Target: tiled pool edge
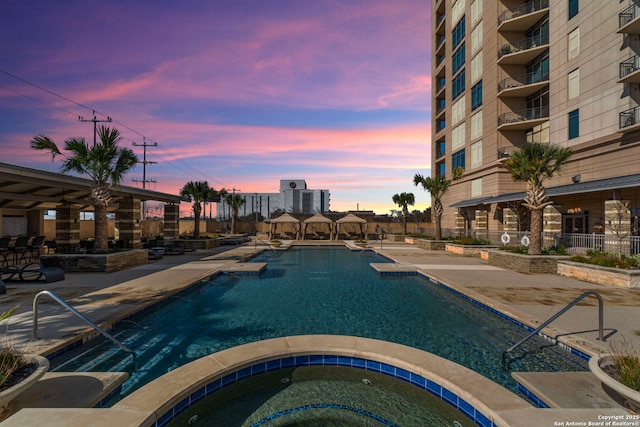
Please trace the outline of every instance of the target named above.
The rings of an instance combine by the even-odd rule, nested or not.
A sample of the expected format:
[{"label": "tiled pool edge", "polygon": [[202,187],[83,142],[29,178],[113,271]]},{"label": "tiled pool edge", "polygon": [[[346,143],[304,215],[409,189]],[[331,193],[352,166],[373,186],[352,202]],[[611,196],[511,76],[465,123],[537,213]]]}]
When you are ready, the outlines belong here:
[{"label": "tiled pool edge", "polygon": [[324,366],[347,367],[366,370],[386,375],[408,383],[424,390],[437,397],[458,410],[479,426],[485,427],[498,427],[490,419],[472,405],[445,387],[423,377],[392,365],[362,358],[321,354],[313,354],[304,356],[296,356],[262,362],[241,369],[214,380],[192,393],[164,414],[154,423],[152,427],[164,427],[186,410],[197,403],[202,399],[242,380],[266,373],[288,368],[308,366]]},{"label": "tiled pool edge", "polygon": [[501,417],[500,412],[508,410],[535,409],[531,404],[507,389],[468,369],[436,355],[410,347],[373,339],[333,335],[306,335],[277,338],[241,345],[206,356],[170,372],[141,388],[114,405],[110,410],[144,412],[148,414],[145,426],[164,426],[177,415],[207,395],[239,380],[270,371],[296,366],[328,365],[366,369],[398,378],[428,391],[461,411],[482,426],[509,426]]}]

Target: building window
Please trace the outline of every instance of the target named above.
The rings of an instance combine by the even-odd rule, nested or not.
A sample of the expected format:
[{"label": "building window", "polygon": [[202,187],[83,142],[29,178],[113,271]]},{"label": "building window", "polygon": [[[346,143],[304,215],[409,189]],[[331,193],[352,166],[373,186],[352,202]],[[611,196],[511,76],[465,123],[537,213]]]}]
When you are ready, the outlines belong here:
[{"label": "building window", "polygon": [[451,170],[452,172],[456,170],[458,168],[465,169],[465,151],[464,149],[452,154],[452,166]]},{"label": "building window", "polygon": [[465,89],[465,71],[463,68],[456,77],[453,78],[452,83],[452,99],[455,99],[463,93]]},{"label": "building window", "polygon": [[458,20],[464,13],[466,6],[466,0],[455,0],[452,6],[452,10],[451,14],[452,18],[452,24],[455,24]]},{"label": "building window", "polygon": [[568,99],[574,99],[580,95],[580,84],[579,86],[580,76],[579,69],[576,69],[568,74]]},{"label": "building window", "polygon": [[471,111],[473,111],[478,108],[482,105],[482,80],[480,80],[477,84],[472,87],[472,94]]},{"label": "building window", "polygon": [[452,131],[452,150],[455,150],[465,145],[465,122],[456,127]]},{"label": "building window", "polygon": [[526,136],[526,141],[529,143],[550,143],[549,130],[549,121],[547,121],[539,125],[538,125],[527,131]]},{"label": "building window", "polygon": [[580,35],[579,28],[577,28],[570,33],[569,32],[568,39],[568,59],[572,59],[577,57],[579,53],[580,49]]},{"label": "building window", "polygon": [[572,111],[568,114],[569,124],[569,133],[568,138],[571,139],[575,138],[579,136],[579,109],[577,109]]},{"label": "building window", "polygon": [[465,43],[462,43],[462,44],[454,54],[453,53],[452,60],[452,74],[456,74],[457,73],[459,69],[463,67],[465,63]]},{"label": "building window", "polygon": [[482,144],[482,140],[479,141],[471,145],[471,168],[476,168],[482,166],[483,161]]},{"label": "building window", "polygon": [[442,161],[444,162],[438,162],[436,165],[436,176],[441,176],[445,177],[446,175],[446,162]]},{"label": "building window", "polygon": [[472,24],[476,22],[482,16],[483,6],[483,0],[475,0],[471,5],[471,20]]},{"label": "building window", "polygon": [[456,25],[452,32],[452,49],[455,49],[460,43],[464,39],[465,33],[465,20],[464,16],[463,16],[459,23]]},{"label": "building window", "polygon": [[464,119],[466,112],[466,95],[462,95],[452,106],[452,119],[451,124],[454,125]]},{"label": "building window", "polygon": [[536,83],[548,79],[549,75],[549,50],[544,50],[546,51],[539,55],[531,61],[526,65],[527,80],[527,84]]},{"label": "building window", "polygon": [[525,33],[529,43],[530,43],[529,47],[538,46],[544,45],[549,43],[549,20],[548,15],[539,21],[533,26]]},{"label": "building window", "polygon": [[479,197],[483,195],[482,187],[483,181],[482,183],[482,178],[478,178],[471,181],[471,197]]},{"label": "building window", "polygon": [[475,113],[471,118],[471,139],[473,140],[482,136],[483,128],[483,120],[482,111]]},{"label": "building window", "polygon": [[445,155],[446,153],[446,142],[445,140],[441,140],[437,142],[437,144],[436,157],[439,158]]},{"label": "building window", "polygon": [[481,50],[471,61],[471,72],[470,81],[473,82],[477,81],[478,79],[482,77],[483,69],[483,53]]},{"label": "building window", "polygon": [[476,27],[472,30],[471,35],[471,53],[475,53],[476,51],[482,47],[483,41],[483,23],[481,20]]},{"label": "building window", "polygon": [[568,0],[568,7],[569,15],[568,19],[572,19],[579,11],[579,1],[577,0]]}]

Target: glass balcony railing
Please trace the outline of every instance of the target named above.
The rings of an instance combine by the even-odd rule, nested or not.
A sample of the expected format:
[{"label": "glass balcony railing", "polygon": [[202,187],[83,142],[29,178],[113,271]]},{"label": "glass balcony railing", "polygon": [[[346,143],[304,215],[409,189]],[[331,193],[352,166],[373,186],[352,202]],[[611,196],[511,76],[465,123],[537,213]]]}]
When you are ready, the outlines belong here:
[{"label": "glass balcony railing", "polygon": [[548,72],[543,74],[539,72],[535,72],[519,76],[506,78],[499,82],[498,87],[498,92],[508,89],[532,84],[544,81],[548,81],[549,77]]},{"label": "glass balcony railing", "polygon": [[498,126],[504,125],[545,118],[549,118],[549,109],[547,105],[543,107],[539,107],[516,111],[517,112],[509,112],[501,114],[498,118]]},{"label": "glass balcony railing", "polygon": [[536,1],[531,1],[512,9],[508,9],[501,13],[498,19],[498,25],[499,25],[508,20],[516,18],[522,16],[527,15],[540,10],[545,9],[549,7],[549,0],[534,0]]}]

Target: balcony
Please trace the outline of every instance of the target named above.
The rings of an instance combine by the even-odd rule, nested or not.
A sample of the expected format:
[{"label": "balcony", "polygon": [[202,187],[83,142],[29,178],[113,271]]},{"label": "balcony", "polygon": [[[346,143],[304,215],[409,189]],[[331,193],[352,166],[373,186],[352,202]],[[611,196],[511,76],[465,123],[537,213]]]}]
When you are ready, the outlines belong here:
[{"label": "balcony", "polygon": [[619,64],[619,78],[618,83],[640,83],[640,56],[636,55],[624,61]]},{"label": "balcony", "polygon": [[515,131],[526,130],[543,123],[549,120],[549,112],[548,106],[543,107],[539,107],[513,112],[502,113],[498,118],[498,130],[503,131]]},{"label": "balcony", "polygon": [[506,78],[499,82],[498,87],[498,96],[502,98],[524,98],[549,85],[549,79],[548,75],[540,76],[539,73],[530,73],[525,75],[519,76],[512,78]]},{"label": "balcony", "polygon": [[640,107],[635,107],[619,113],[619,127],[621,131],[627,133],[636,131],[640,129]]},{"label": "balcony", "polygon": [[512,153],[519,149],[517,148],[519,147],[512,146],[508,146],[510,147],[503,147],[498,149],[498,151],[497,160],[500,161],[504,160],[510,157]]},{"label": "balcony", "polygon": [[547,13],[549,8],[549,0],[538,0],[526,3],[515,8],[506,10],[499,15],[498,22],[498,32],[509,32],[522,31],[531,27]]},{"label": "balcony", "polygon": [[548,34],[526,38],[512,44],[506,44],[501,47],[498,52],[498,65],[511,65],[515,64],[522,65],[526,64],[535,58],[548,48]]},{"label": "balcony", "polygon": [[631,34],[640,34],[640,7],[634,4],[629,7],[619,14],[619,26],[618,33]]}]

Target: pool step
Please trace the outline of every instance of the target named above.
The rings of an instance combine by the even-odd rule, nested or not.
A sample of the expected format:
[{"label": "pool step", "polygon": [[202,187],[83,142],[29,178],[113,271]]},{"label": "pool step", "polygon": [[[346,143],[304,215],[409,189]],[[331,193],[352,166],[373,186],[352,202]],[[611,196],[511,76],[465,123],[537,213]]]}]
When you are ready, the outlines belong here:
[{"label": "pool step", "polygon": [[24,408],[92,408],[120,387],[128,379],[128,374],[121,372],[48,372],[26,393],[19,395],[12,403],[14,413]]},{"label": "pool step", "polygon": [[534,402],[537,398],[552,408],[622,408],[623,406],[606,393],[598,379],[590,372],[515,372],[511,375],[518,383],[528,391],[529,396]]}]

